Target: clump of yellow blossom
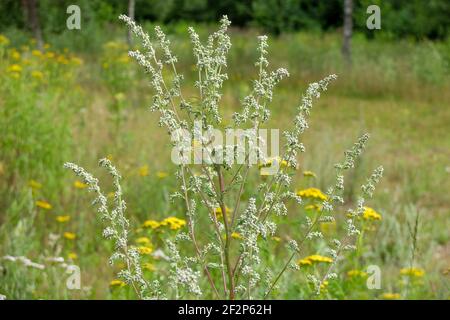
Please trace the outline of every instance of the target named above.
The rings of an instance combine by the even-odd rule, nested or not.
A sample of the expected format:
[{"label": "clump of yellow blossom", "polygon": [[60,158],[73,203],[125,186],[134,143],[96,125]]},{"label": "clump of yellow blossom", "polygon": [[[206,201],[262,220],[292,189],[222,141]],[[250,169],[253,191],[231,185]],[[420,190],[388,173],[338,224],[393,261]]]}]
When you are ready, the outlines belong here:
[{"label": "clump of yellow blossom", "polygon": [[303,172],[303,176],[308,177],[316,177],[316,175],[313,171],[309,171],[307,170]]},{"label": "clump of yellow blossom", "polygon": [[41,71],[35,70],[31,72],[31,76],[34,78],[38,80],[42,80],[44,78],[44,74]]},{"label": "clump of yellow blossom", "polygon": [[400,270],[400,274],[403,275],[413,277],[422,277],[425,275],[425,271],[423,269],[419,268],[414,268],[415,267],[411,268],[403,268]]},{"label": "clump of yellow blossom", "polygon": [[120,280],[113,280],[110,282],[110,286],[113,287],[123,287],[127,284],[124,281]]},{"label": "clump of yellow blossom", "polygon": [[182,219],[180,219],[176,217],[169,217],[165,219],[159,223],[163,226],[170,226],[168,227],[172,230],[177,230],[181,228],[186,225],[186,221]]},{"label": "clump of yellow blossom", "polygon": [[362,278],[367,277],[368,274],[365,272],[360,270],[354,269],[355,270],[350,270],[347,272],[347,276],[351,278],[361,277]]},{"label": "clump of yellow blossom", "polygon": [[31,54],[36,57],[40,57],[42,56],[42,52],[39,50],[35,50],[37,49],[33,50],[32,50]]},{"label": "clump of yellow blossom", "polygon": [[138,238],[134,241],[138,244],[144,244],[142,245],[150,244],[151,241],[150,240],[148,237],[140,237]]},{"label": "clump of yellow blossom", "polygon": [[307,210],[311,210],[320,211],[322,210],[322,206],[318,204],[308,204],[310,205],[306,205],[305,208]]},{"label": "clump of yellow blossom", "polygon": [[302,259],[298,261],[298,264],[302,266],[311,265],[315,263],[332,263],[333,261],[332,259],[328,257],[315,254],[316,255],[311,255]]},{"label": "clump of yellow blossom", "polygon": [[68,222],[69,221],[71,217],[68,215],[57,215],[59,216],[55,216],[57,217],[55,218],[57,222],[62,223]]},{"label": "clump of yellow blossom", "polygon": [[143,223],[143,227],[146,228],[156,229],[160,227],[161,226],[160,222],[159,222],[155,220],[147,220]]},{"label": "clump of yellow blossom", "polygon": [[271,239],[276,242],[280,242],[281,240],[281,238],[277,236],[272,236]]},{"label": "clump of yellow blossom", "polygon": [[78,259],[78,255],[76,253],[72,252],[71,251],[68,255],[68,259],[71,260],[76,260]]},{"label": "clump of yellow blossom", "polygon": [[74,187],[78,189],[84,189],[88,187],[88,185],[78,180],[77,179],[74,183]]},{"label": "clump of yellow blossom", "polygon": [[168,175],[168,173],[166,172],[160,171],[156,173],[156,175],[159,179],[163,179],[167,177]]},{"label": "clump of yellow blossom", "polygon": [[[223,217],[223,215],[222,208],[220,207],[216,207],[214,210],[214,212],[217,218],[219,219]],[[228,217],[231,212],[231,209],[229,207],[225,206],[225,213],[226,213]]]},{"label": "clump of yellow blossom", "polygon": [[152,271],[152,272],[156,270],[155,266],[151,263],[147,263],[149,262],[142,264],[142,269],[150,271]]},{"label": "clump of yellow blossom", "polygon": [[149,170],[148,165],[144,165],[139,168],[138,173],[141,177],[145,177],[149,175]]},{"label": "clump of yellow blossom", "polygon": [[6,46],[9,45],[10,41],[7,37],[1,34],[0,35],[0,45]]},{"label": "clump of yellow blossom", "polygon": [[373,209],[369,207],[364,207],[363,218],[363,219],[368,220],[381,220],[382,218],[380,214],[378,213]]},{"label": "clump of yellow blossom", "polygon": [[399,293],[385,293],[381,295],[381,298],[387,300],[393,300],[400,299],[400,297],[401,297]]},{"label": "clump of yellow blossom", "polygon": [[139,253],[143,255],[148,255],[152,253],[153,252],[153,248],[154,247],[146,245],[148,246],[141,246],[137,248]]},{"label": "clump of yellow blossom", "polygon": [[239,233],[235,232],[234,231],[231,235],[232,238],[237,239],[243,239],[242,235]]},{"label": "clump of yellow blossom", "polygon": [[42,200],[38,200],[37,202],[36,200],[36,206],[43,209],[48,210],[50,210],[52,207],[52,205],[46,201]]},{"label": "clump of yellow blossom", "polygon": [[30,187],[35,190],[41,189],[42,188],[42,184],[38,182],[35,180],[29,180],[28,185]]},{"label": "clump of yellow blossom", "polygon": [[68,240],[72,240],[76,239],[76,234],[72,232],[64,232],[63,237]]},{"label": "clump of yellow blossom", "polygon": [[301,197],[308,198],[316,199],[324,201],[328,199],[328,198],[320,189],[311,187],[313,188],[308,188],[297,192],[297,195]]}]

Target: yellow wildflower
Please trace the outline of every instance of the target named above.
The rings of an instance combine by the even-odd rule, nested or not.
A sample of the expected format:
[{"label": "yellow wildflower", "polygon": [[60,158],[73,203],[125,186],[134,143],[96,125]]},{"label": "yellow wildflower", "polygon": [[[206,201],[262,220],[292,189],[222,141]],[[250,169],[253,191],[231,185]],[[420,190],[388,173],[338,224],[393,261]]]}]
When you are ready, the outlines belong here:
[{"label": "yellow wildflower", "polygon": [[382,218],[380,214],[378,213],[373,209],[369,207],[364,207],[363,218],[366,220],[381,220]]},{"label": "yellow wildflower", "polygon": [[139,244],[150,244],[151,241],[150,240],[148,237],[141,237],[137,238],[135,242]]},{"label": "yellow wildflower", "polygon": [[281,240],[281,238],[277,236],[272,236],[272,238],[271,239],[276,242],[280,242]]},{"label": "yellow wildflower", "polygon": [[400,270],[400,274],[402,275],[414,277],[423,277],[425,273],[426,272],[422,269],[420,268],[416,268],[412,267],[414,268],[403,268]]},{"label": "yellow wildflower", "polygon": [[165,178],[169,175],[168,174],[167,172],[160,171],[156,173],[157,177],[161,179]]},{"label": "yellow wildflower", "polygon": [[149,175],[149,170],[148,165],[144,165],[139,168],[138,172],[141,177],[144,177]]},{"label": "yellow wildflower", "polygon": [[33,71],[32,70],[31,75],[32,77],[39,80],[43,79],[44,76],[42,72],[37,70]]},{"label": "yellow wildflower", "polygon": [[62,223],[68,222],[69,221],[71,217],[68,215],[57,215],[59,216],[55,216],[57,217],[55,218],[57,222]]},{"label": "yellow wildflower", "polygon": [[303,174],[303,176],[308,177],[316,177],[316,174],[314,172],[310,171],[304,171]]},{"label": "yellow wildflower", "polygon": [[52,205],[46,201],[42,200],[38,200],[37,202],[36,200],[36,206],[38,206],[38,207],[46,210],[50,210],[52,207]]},{"label": "yellow wildflower", "polygon": [[74,64],[76,65],[80,65],[83,64],[83,60],[81,58],[73,56],[70,61]]},{"label": "yellow wildflower", "polygon": [[64,232],[63,237],[68,240],[74,240],[76,238],[76,234],[72,232]]},{"label": "yellow wildflower", "polygon": [[297,195],[301,197],[316,199],[324,201],[328,199],[328,198],[322,191],[317,188],[306,188],[308,189],[301,190],[297,192]]},{"label": "yellow wildflower", "polygon": [[76,180],[73,185],[74,185],[75,188],[79,189],[83,189],[87,187],[88,187],[88,185],[78,180]]},{"label": "yellow wildflower", "polygon": [[306,205],[305,208],[307,210],[313,210],[320,211],[322,210],[322,206],[318,204],[308,204],[310,205]]},{"label": "yellow wildflower", "polygon": [[37,49],[34,50],[33,49],[31,53],[33,56],[40,57],[42,56],[42,52],[39,50],[35,50]]},{"label": "yellow wildflower", "polygon": [[181,228],[186,225],[186,221],[182,219],[180,219],[176,217],[169,217],[165,219],[161,222],[162,227],[163,226],[169,226],[171,230],[177,230]]},{"label": "yellow wildflower", "polygon": [[155,266],[151,263],[147,263],[149,262],[142,264],[142,269],[150,271],[152,271],[152,272],[156,270]]},{"label": "yellow wildflower", "polygon": [[235,232],[234,231],[231,235],[232,238],[237,239],[243,239],[242,235],[239,233]]},{"label": "yellow wildflower", "polygon": [[141,246],[137,248],[140,254],[144,255],[148,255],[152,253],[153,251],[153,247],[151,246]]},{"label": "yellow wildflower", "polygon": [[0,35],[0,45],[2,45],[7,46],[10,42],[10,40],[5,36],[1,34]]},{"label": "yellow wildflower", "polygon": [[333,261],[332,259],[328,257],[315,254],[316,255],[311,255],[300,260],[298,262],[299,265],[311,265],[314,263],[332,263]]},{"label": "yellow wildflower", "polygon": [[55,53],[50,51],[46,53],[45,56],[47,59],[53,59],[55,57]]},{"label": "yellow wildflower", "polygon": [[19,52],[18,51],[14,49],[11,53],[11,57],[12,59],[17,61],[20,60],[21,56]]},{"label": "yellow wildflower", "polygon": [[76,253],[72,252],[71,251],[68,255],[68,259],[71,260],[76,260],[78,259],[78,255]]},{"label": "yellow wildflower", "polygon": [[147,220],[143,223],[143,227],[146,228],[156,229],[161,226],[160,222],[159,222],[155,220]]},{"label": "yellow wildflower", "polygon": [[117,101],[121,101],[125,100],[126,97],[124,93],[120,92],[116,94],[115,93],[114,97]]},{"label": "yellow wildflower", "polygon": [[45,48],[43,49],[48,49],[52,46],[50,44],[46,43],[45,43],[43,47]]},{"label": "yellow wildflower", "polygon": [[7,72],[13,72],[20,73],[22,71],[22,67],[20,65],[16,64],[13,64],[9,66],[7,70],[9,71]]},{"label": "yellow wildflower", "polygon": [[352,278],[353,277],[367,277],[367,273],[363,271],[355,269],[354,270],[350,270],[347,272],[347,276]]},{"label": "yellow wildflower", "polygon": [[40,189],[42,188],[42,184],[38,182],[35,180],[29,180],[28,185],[30,187],[33,189],[38,190],[36,189]]},{"label": "yellow wildflower", "polygon": [[113,280],[110,282],[110,286],[113,287],[123,287],[127,284],[126,283],[120,280]]},{"label": "yellow wildflower", "polygon": [[[214,209],[214,213],[215,213],[217,218],[222,218],[223,214],[222,209],[221,207],[217,207]],[[225,206],[225,211],[228,217],[231,212],[231,209],[229,207]]]},{"label": "yellow wildflower", "polygon": [[382,294],[381,298],[387,300],[393,300],[400,299],[400,294],[396,293],[386,293]]}]

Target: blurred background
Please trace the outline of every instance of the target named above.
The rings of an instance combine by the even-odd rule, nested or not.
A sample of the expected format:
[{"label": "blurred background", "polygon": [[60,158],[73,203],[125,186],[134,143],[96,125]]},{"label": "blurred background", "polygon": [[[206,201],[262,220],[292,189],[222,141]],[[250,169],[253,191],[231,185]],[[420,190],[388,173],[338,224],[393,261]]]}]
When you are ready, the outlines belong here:
[{"label": "blurred background", "polygon": [[[81,190],[86,187],[61,167],[65,161],[79,163],[104,178],[104,173],[97,170],[97,159],[105,157],[112,159],[125,177],[124,186],[131,220],[137,227],[147,220],[183,215],[182,208],[170,203],[168,197],[175,187],[167,135],[157,124],[157,117],[148,110],[152,97],[148,77],[127,55],[127,51],[140,45],[117,18],[122,13],[132,16],[153,36],[153,26],[160,25],[167,34],[178,60],[177,69],[185,76],[183,94],[195,100],[195,64],[187,28],[193,25],[203,40],[216,29],[218,20],[225,13],[232,22],[230,33],[232,44],[221,105],[225,126],[230,123],[232,113],[240,109],[240,101],[251,89],[251,81],[256,75],[257,35],[269,35],[269,60],[271,68],[286,67],[291,75],[275,90],[270,128],[284,128],[289,126],[307,84],[335,72],[339,77],[315,105],[304,141],[307,151],[302,157],[295,187],[316,187],[324,190],[333,180],[333,164],[341,160],[344,151],[364,132],[370,132],[372,138],[356,169],[347,179],[346,199],[352,204],[361,184],[376,165],[385,167],[385,177],[370,205],[383,217],[367,230],[367,237],[353,265],[344,265],[342,282],[328,294],[333,298],[377,298],[385,294],[398,294],[405,298],[427,298],[448,299],[449,293],[450,243],[450,37],[450,2],[445,0],[399,0],[395,1],[357,0],[225,0],[221,1],[203,0],[69,0],[0,0],[0,255],[25,256],[37,260],[50,256],[61,256],[82,266],[84,291],[67,291],[57,271],[30,270],[12,267],[0,261],[0,293],[15,298],[124,298],[128,293],[108,288],[115,271],[105,264],[112,245],[100,240],[101,224],[89,205],[91,197]],[[369,291],[345,272],[371,264],[379,265],[383,271],[383,290]],[[399,270],[411,264],[425,270],[412,288],[404,284]],[[369,30],[366,25],[368,5],[378,5],[381,13],[381,30]],[[65,12],[72,3],[80,7],[80,29],[68,30],[66,21],[72,13]],[[283,297],[294,299],[307,297],[298,283]],[[149,260],[149,274],[158,273],[158,261]],[[275,251],[283,258],[284,238]],[[313,171],[316,176],[304,180],[303,171]],[[293,207],[289,214],[294,221],[299,211]],[[155,250],[162,243],[152,239]]]}]

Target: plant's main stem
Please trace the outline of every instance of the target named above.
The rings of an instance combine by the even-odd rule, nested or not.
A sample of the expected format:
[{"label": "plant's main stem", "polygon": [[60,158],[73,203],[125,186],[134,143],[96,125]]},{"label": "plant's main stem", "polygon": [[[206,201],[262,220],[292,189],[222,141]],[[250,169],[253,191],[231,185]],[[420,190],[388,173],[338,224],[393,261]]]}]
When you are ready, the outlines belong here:
[{"label": "plant's main stem", "polygon": [[226,207],[224,203],[224,197],[225,185],[222,171],[219,165],[216,169],[218,174],[220,195],[220,205],[224,221],[225,231],[226,235],[225,242],[225,262],[227,267],[229,294],[229,299],[234,301],[235,297],[235,288],[233,270],[230,259],[230,252],[231,232],[226,211]]}]

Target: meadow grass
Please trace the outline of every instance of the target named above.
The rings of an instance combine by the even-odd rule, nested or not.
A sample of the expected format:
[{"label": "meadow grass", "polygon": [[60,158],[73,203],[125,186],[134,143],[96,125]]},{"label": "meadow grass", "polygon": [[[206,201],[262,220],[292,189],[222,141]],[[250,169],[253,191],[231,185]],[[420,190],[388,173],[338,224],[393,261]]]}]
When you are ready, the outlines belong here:
[{"label": "meadow grass", "polygon": [[[33,53],[33,44],[27,39],[10,37],[12,44],[0,43],[0,128],[1,132],[0,171],[0,256],[26,256],[33,261],[42,261],[46,257],[60,256],[79,265],[82,271],[82,290],[66,290],[64,268],[46,261],[47,268],[43,271],[0,260],[0,293],[10,298],[129,298],[134,296],[129,286],[110,285],[117,269],[106,264],[113,246],[101,239],[102,224],[90,209],[90,196],[83,192],[84,186],[62,170],[64,161],[72,161],[93,169],[101,157],[111,158],[121,171],[130,220],[134,228],[130,237],[133,241],[144,236],[151,238],[153,249],[163,248],[163,238],[175,236],[169,229],[162,234],[140,227],[147,219],[162,220],[170,216],[182,217],[184,208],[170,203],[169,196],[175,189],[168,137],[157,125],[156,116],[148,111],[151,95],[145,77],[127,56],[122,32],[114,29],[102,38],[97,36],[94,51],[69,42],[66,51],[67,37],[57,36],[43,57]],[[448,194],[450,187],[450,120],[449,43],[369,41],[357,35],[353,41],[354,63],[351,71],[346,68],[340,55],[340,34],[294,33],[270,40],[270,58],[275,67],[287,67],[292,75],[279,88],[273,102],[272,122],[283,129],[290,123],[301,95],[309,82],[318,80],[330,73],[339,73],[339,79],[315,105],[304,141],[308,152],[302,155],[294,186],[298,188],[315,187],[323,189],[332,182],[332,165],[340,160],[343,152],[361,132],[371,131],[372,138],[356,169],[347,179],[346,199],[353,203],[359,187],[372,168],[381,163],[385,169],[384,179],[368,205],[381,214],[382,220],[369,222],[358,250],[337,267],[339,277],[318,298],[360,299],[388,298],[425,299],[447,299],[449,290],[450,246],[450,206]],[[225,84],[221,107],[227,124],[238,103],[250,90],[249,80],[254,77],[255,44],[256,30],[231,30],[233,44],[229,62],[230,78]],[[304,208],[292,205],[289,209],[289,220],[280,220],[279,239],[273,239],[271,251],[263,252],[262,256],[279,270],[286,259],[284,228],[297,223],[308,213]],[[180,62],[177,69],[185,75],[187,84],[194,82],[193,59],[185,28],[171,25],[170,38]],[[306,286],[303,272],[290,271],[290,276],[279,279],[279,289],[285,299],[315,298],[310,287]],[[348,272],[352,270],[364,271],[368,265],[379,265],[382,271],[382,289],[367,290],[364,275]],[[147,256],[145,273],[151,280],[156,274],[165,276],[164,259]],[[424,276],[402,276],[400,270],[410,265],[425,270]],[[313,242],[307,252],[321,251],[321,242]],[[419,215],[417,235],[411,235],[410,227]],[[326,235],[337,226],[324,224],[322,232]],[[418,239],[414,260],[410,262],[414,238]],[[56,216],[70,216],[69,222],[58,222]],[[305,170],[313,171],[317,177],[302,177]],[[52,208],[39,207],[36,201],[46,201]],[[199,27],[201,36],[207,34],[211,27]],[[108,179],[102,171],[95,171],[96,176]],[[64,237],[65,232],[74,233],[76,238]],[[259,177],[253,177],[252,184],[257,185]],[[193,96],[194,92],[185,91],[184,96]],[[344,210],[338,221],[346,219]]]}]

